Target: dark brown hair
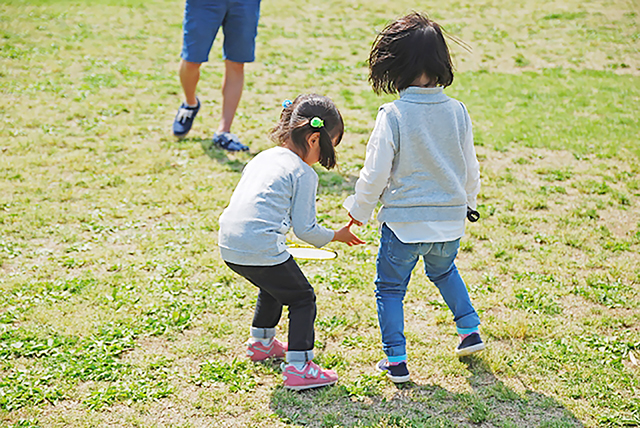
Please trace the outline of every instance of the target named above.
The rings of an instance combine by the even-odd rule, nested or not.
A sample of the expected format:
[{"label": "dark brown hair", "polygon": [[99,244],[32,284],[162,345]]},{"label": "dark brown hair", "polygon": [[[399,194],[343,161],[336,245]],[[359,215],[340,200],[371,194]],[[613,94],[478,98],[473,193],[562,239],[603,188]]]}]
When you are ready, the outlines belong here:
[{"label": "dark brown hair", "polygon": [[[271,138],[276,142],[282,144],[289,138],[305,156],[309,148],[307,139],[312,133],[320,132],[320,164],[328,169],[332,169],[336,164],[336,158],[333,140],[336,139],[336,147],[340,142],[344,133],[344,123],[340,113],[330,98],[315,94],[300,95],[289,105],[283,109],[280,119],[271,131]],[[311,120],[316,117],[323,121],[323,127],[311,127]]]},{"label": "dark brown hair", "polygon": [[441,27],[425,15],[414,12],[395,21],[388,25],[379,33],[374,42],[368,59],[370,69],[369,80],[377,94],[384,92],[389,94],[396,93],[408,87],[420,76],[424,73],[435,85],[446,87],[452,84],[453,78],[453,68],[449,50],[445,41]]}]

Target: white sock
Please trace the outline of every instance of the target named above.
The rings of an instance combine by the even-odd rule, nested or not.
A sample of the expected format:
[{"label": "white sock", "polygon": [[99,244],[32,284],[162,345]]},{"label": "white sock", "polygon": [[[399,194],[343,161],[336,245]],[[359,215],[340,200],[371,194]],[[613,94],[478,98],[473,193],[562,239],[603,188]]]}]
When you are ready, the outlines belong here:
[{"label": "white sock", "polygon": [[194,104],[193,105],[188,103],[185,100],[185,103],[188,107],[193,108],[197,107],[198,105],[198,103]]},{"label": "white sock", "polygon": [[250,342],[251,343],[261,342],[263,346],[270,346],[274,338],[270,338],[266,339],[251,337]]},{"label": "white sock", "polygon": [[293,363],[290,362],[286,364],[292,366],[296,368],[296,370],[301,371],[303,370],[307,363],[306,362],[304,363],[299,362]]}]

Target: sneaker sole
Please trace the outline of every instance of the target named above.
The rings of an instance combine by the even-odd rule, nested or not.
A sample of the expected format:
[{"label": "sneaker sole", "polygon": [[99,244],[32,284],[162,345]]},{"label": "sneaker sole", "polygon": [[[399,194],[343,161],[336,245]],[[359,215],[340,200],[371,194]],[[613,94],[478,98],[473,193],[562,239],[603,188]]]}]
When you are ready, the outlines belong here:
[{"label": "sneaker sole", "polygon": [[393,376],[388,373],[387,372],[387,376],[392,382],[397,383],[405,383],[409,381],[410,381],[410,374],[405,376]]},{"label": "sneaker sole", "polygon": [[386,377],[390,379],[392,382],[397,383],[405,383],[409,381],[410,381],[410,374],[403,376],[394,376],[387,370],[381,370],[380,368],[376,367],[377,370],[381,373],[386,373]]},{"label": "sneaker sole", "polygon": [[188,132],[181,134],[179,134],[173,133],[174,137],[176,137],[178,139],[182,139],[186,138],[189,132],[188,130]]},{"label": "sneaker sole", "polygon": [[284,385],[285,390],[286,389],[298,391],[303,390],[317,388],[321,387],[334,385],[337,381],[334,381],[330,383],[324,383],[309,385],[304,385],[294,386]]},{"label": "sneaker sole", "polygon": [[484,343],[480,343],[472,346],[470,346],[460,350],[456,348],[456,353],[458,357],[467,356],[473,354],[473,353],[481,351],[485,349],[485,347]]}]

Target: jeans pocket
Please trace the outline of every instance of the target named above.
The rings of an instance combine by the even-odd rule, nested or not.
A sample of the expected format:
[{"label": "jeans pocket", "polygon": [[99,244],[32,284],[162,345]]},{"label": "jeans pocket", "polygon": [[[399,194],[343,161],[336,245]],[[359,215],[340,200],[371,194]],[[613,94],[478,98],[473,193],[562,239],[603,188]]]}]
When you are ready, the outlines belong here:
[{"label": "jeans pocket", "polygon": [[451,257],[456,255],[458,251],[460,243],[460,239],[458,239],[454,241],[445,242],[440,244],[441,256],[444,257]]},{"label": "jeans pocket", "polygon": [[390,229],[385,225],[383,227],[381,239],[381,251],[384,251],[388,259],[395,264],[401,265],[413,262],[417,257],[416,248],[416,244],[406,244],[400,241]]}]

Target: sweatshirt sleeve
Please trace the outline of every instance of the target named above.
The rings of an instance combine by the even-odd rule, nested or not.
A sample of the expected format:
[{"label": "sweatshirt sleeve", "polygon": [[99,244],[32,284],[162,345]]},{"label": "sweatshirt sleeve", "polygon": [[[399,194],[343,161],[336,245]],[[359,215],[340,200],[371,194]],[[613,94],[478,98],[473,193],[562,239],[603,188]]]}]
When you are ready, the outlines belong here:
[{"label": "sweatshirt sleeve", "polygon": [[473,139],[473,133],[470,118],[468,118],[469,124],[468,130],[462,149],[465,160],[467,171],[467,179],[465,185],[465,189],[467,196],[467,205],[474,210],[477,208],[477,196],[480,190],[481,185],[480,176],[479,163],[476,156]]},{"label": "sweatshirt sleeve", "polygon": [[393,139],[393,133],[389,122],[390,118],[385,110],[381,109],[378,114],[375,125],[367,145],[365,162],[355,186],[355,194],[347,198],[343,205],[354,219],[364,223],[370,219],[384,190],[388,184],[391,173],[392,165],[395,153],[395,145]]},{"label": "sweatshirt sleeve", "polygon": [[292,227],[295,235],[302,240],[317,247],[321,247],[330,242],[334,237],[334,231],[318,224],[316,217],[316,206],[315,202],[317,189],[318,180],[315,172],[302,174],[298,177],[294,185],[294,191],[292,199],[291,212]]}]

